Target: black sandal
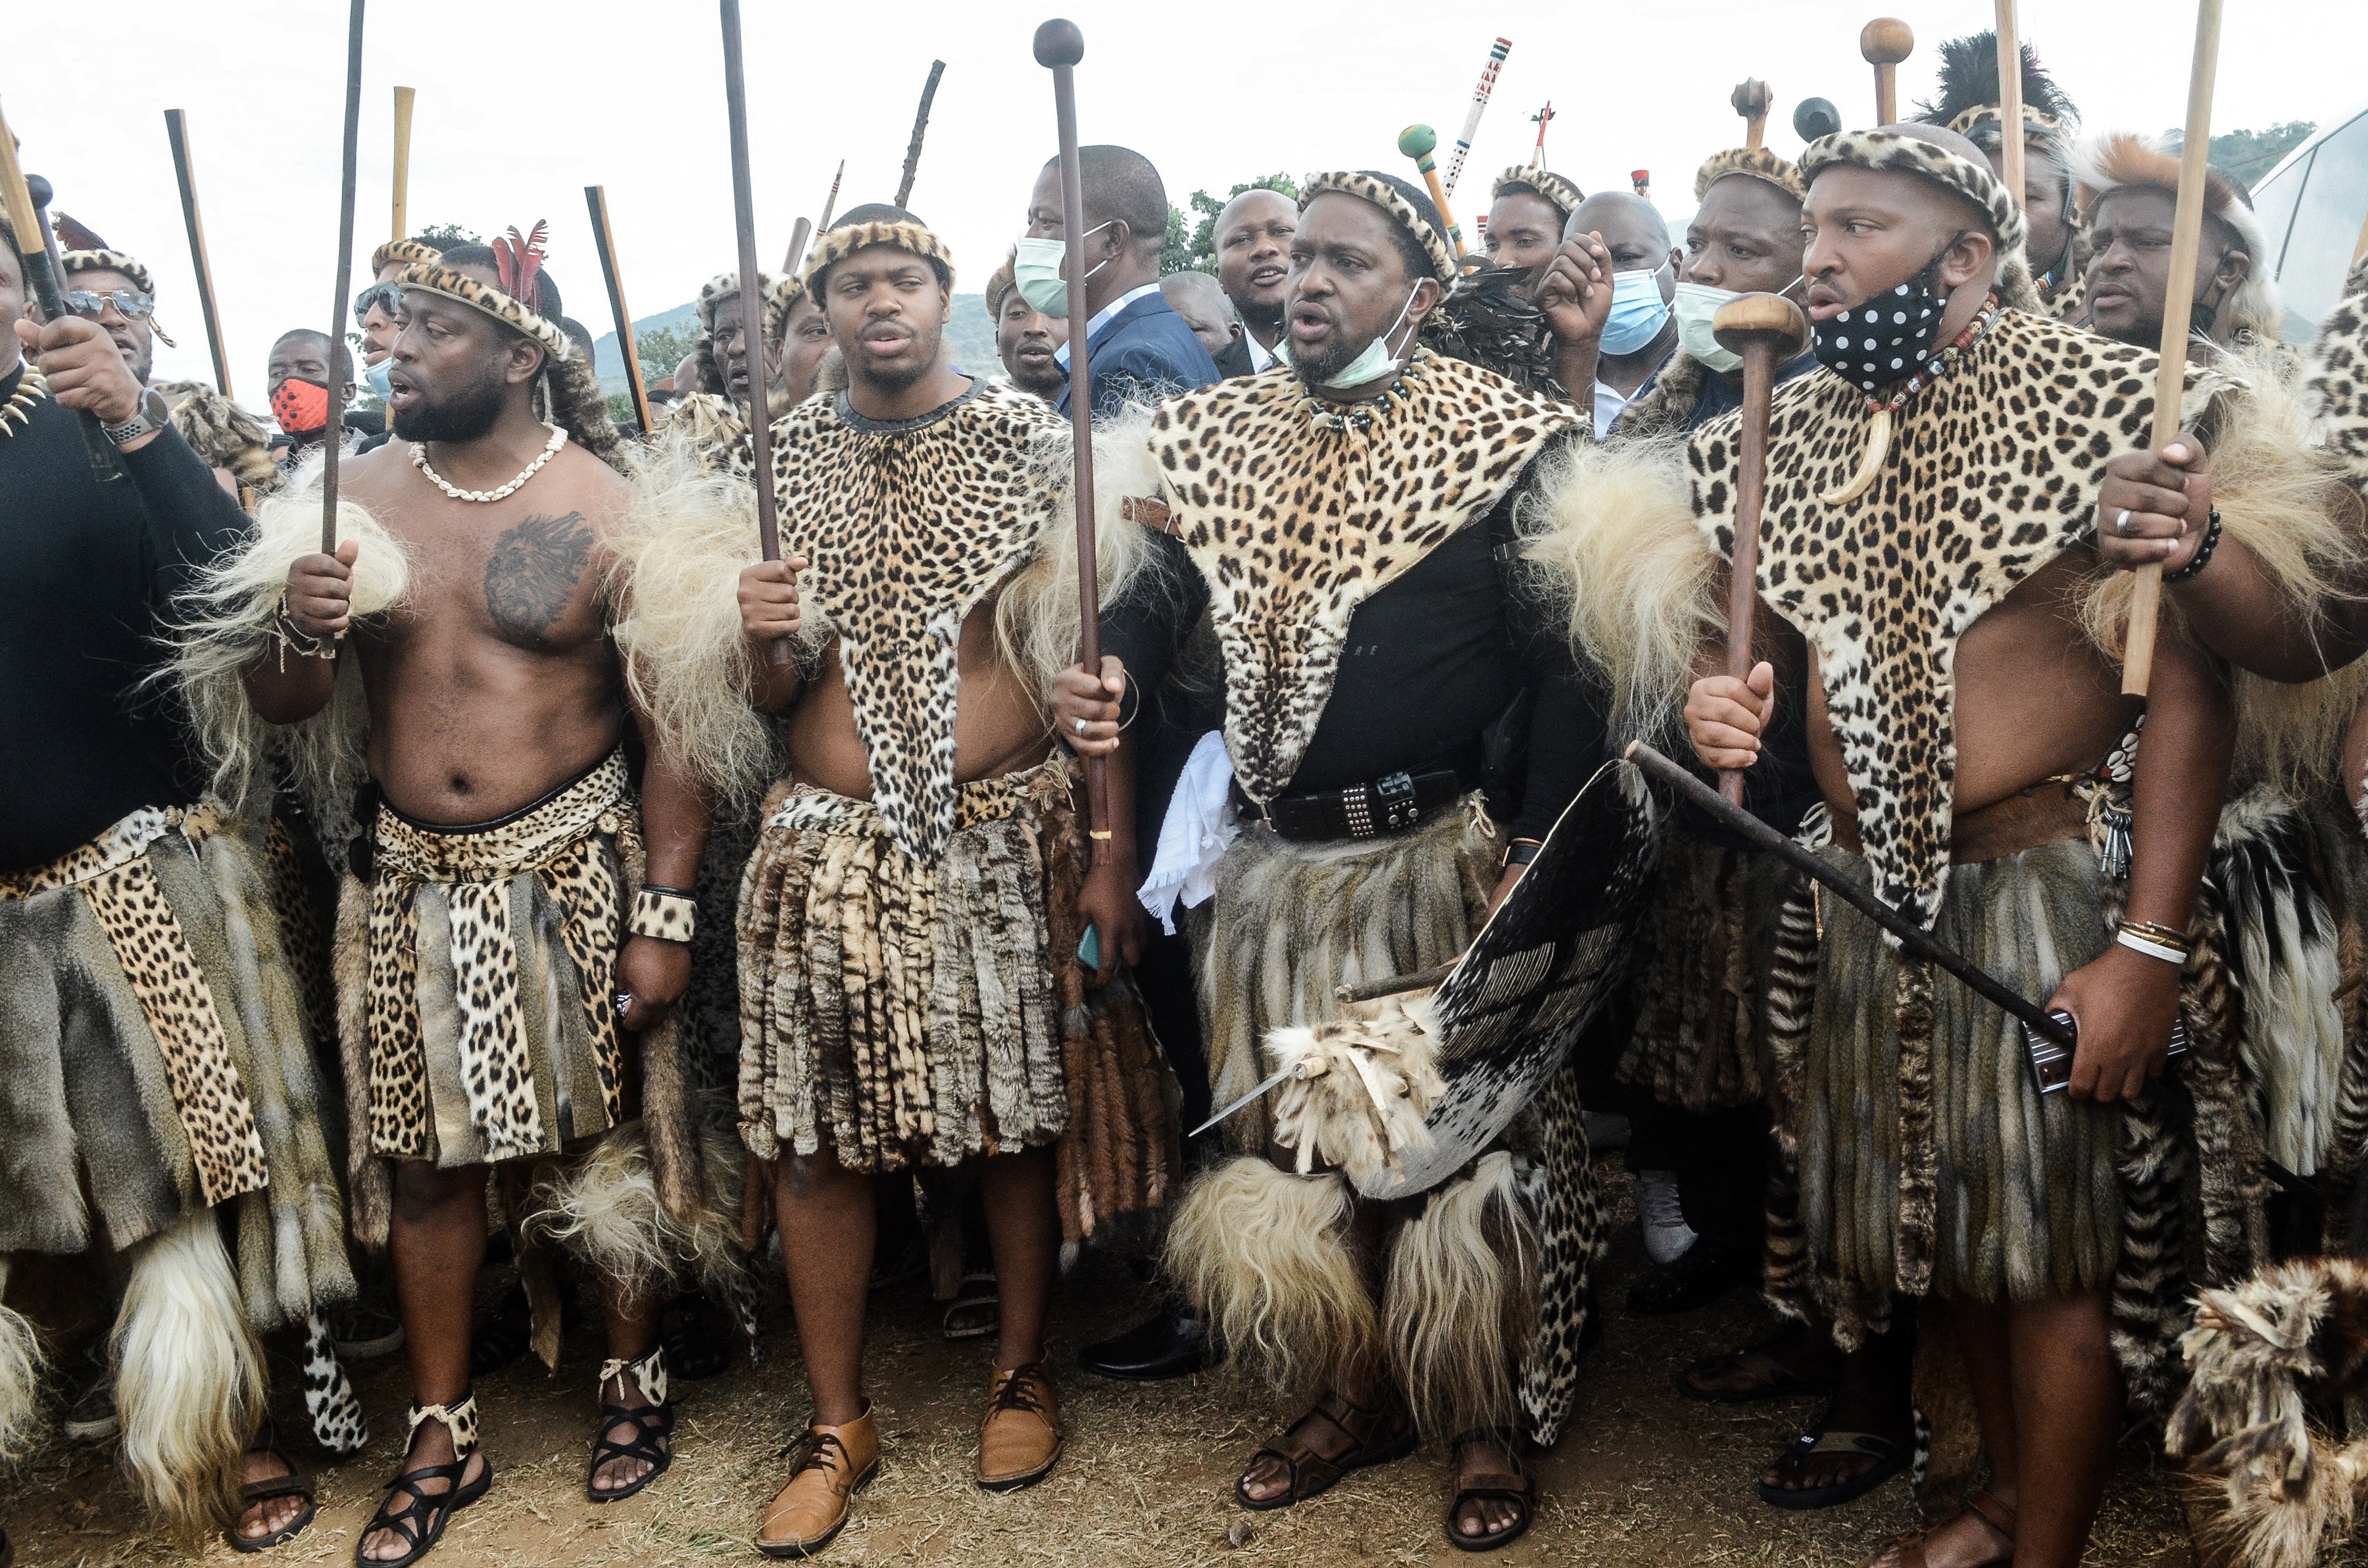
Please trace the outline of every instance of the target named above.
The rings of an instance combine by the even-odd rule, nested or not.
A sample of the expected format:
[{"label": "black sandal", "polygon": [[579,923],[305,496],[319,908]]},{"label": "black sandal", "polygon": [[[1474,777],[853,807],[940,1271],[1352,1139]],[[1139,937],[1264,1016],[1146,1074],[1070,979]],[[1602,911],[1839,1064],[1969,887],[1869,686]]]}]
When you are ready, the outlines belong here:
[{"label": "black sandal", "polygon": [[[412,1406],[408,1419],[412,1431],[429,1418],[443,1423],[451,1436],[456,1457],[451,1462],[425,1466],[397,1474],[387,1484],[388,1496],[358,1536],[354,1554],[356,1568],[409,1568],[437,1545],[453,1515],[482,1498],[490,1488],[491,1464],[486,1460],[474,1483],[462,1481],[477,1448],[477,1413],[472,1392],[455,1405]],[[409,1544],[400,1558],[386,1560],[365,1558],[363,1550],[371,1536],[382,1530],[394,1533]],[[420,1483],[446,1482],[443,1492],[423,1492]],[[394,1505],[397,1494],[407,1494],[411,1500],[398,1509]]]},{"label": "black sandal", "polygon": [[[1457,1435],[1451,1443],[1451,1457],[1461,1473],[1461,1453],[1467,1448],[1485,1442],[1500,1448],[1513,1460],[1511,1471],[1483,1473],[1479,1485],[1458,1484],[1445,1518],[1445,1533],[1451,1544],[1466,1552],[1488,1551],[1506,1546],[1524,1535],[1534,1518],[1537,1483],[1520,1460],[1521,1435],[1495,1428],[1474,1428]],[[1477,1538],[1466,1536],[1456,1528],[1457,1518],[1466,1502],[1495,1501],[1516,1505],[1520,1510],[1516,1521],[1502,1530]]]},{"label": "black sandal", "polygon": [[[1254,1499],[1247,1491],[1247,1470],[1235,1485],[1236,1502],[1251,1511],[1271,1511],[1293,1506],[1326,1492],[1351,1471],[1395,1461],[1413,1454],[1420,1442],[1413,1422],[1390,1401],[1370,1410],[1328,1392],[1283,1434],[1285,1437],[1311,1420],[1322,1420],[1350,1439],[1350,1447],[1336,1459],[1311,1453],[1295,1458],[1270,1445],[1260,1448],[1251,1458],[1252,1467],[1262,1458],[1272,1458],[1284,1467],[1289,1483],[1284,1492],[1264,1500]],[[1393,1431],[1385,1424],[1395,1415],[1399,1423]]]},{"label": "black sandal", "polygon": [[286,1475],[241,1484],[239,1494],[241,1519],[251,1506],[280,1497],[300,1495],[305,1503],[291,1523],[262,1538],[246,1538],[234,1527],[224,1534],[233,1550],[245,1554],[268,1551],[295,1539],[310,1525],[317,1512],[314,1478],[302,1471],[278,1447],[275,1428],[267,1421],[248,1454],[268,1454],[286,1466]]},{"label": "black sandal", "polygon": [[[632,1408],[604,1403],[586,1475],[586,1496],[597,1505],[631,1498],[660,1477],[670,1466],[674,1412],[669,1397],[666,1348],[663,1344],[633,1361],[613,1358],[604,1362],[600,1377],[600,1390],[631,1374],[649,1404]],[[645,1473],[623,1487],[603,1490],[594,1484],[603,1466],[620,1460],[638,1460],[651,1466]],[[624,1426],[633,1428],[633,1436],[625,1442],[615,1441],[609,1434]]]}]

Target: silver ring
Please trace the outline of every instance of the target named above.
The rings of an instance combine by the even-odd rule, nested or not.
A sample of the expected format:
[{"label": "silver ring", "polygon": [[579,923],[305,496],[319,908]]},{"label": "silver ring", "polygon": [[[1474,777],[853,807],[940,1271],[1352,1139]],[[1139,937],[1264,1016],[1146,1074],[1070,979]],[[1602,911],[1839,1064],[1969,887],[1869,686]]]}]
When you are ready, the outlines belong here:
[{"label": "silver ring", "polygon": [[2128,536],[2130,521],[2133,514],[2132,509],[2124,507],[2119,512],[2114,527],[2116,535]]},{"label": "silver ring", "polygon": [[1080,736],[1086,735],[1087,729],[1087,722],[1083,716],[1074,720],[1075,733]]},{"label": "silver ring", "polygon": [[633,1000],[633,994],[629,992],[619,992],[612,996],[612,1006],[615,1012],[620,1017],[626,1013]]}]

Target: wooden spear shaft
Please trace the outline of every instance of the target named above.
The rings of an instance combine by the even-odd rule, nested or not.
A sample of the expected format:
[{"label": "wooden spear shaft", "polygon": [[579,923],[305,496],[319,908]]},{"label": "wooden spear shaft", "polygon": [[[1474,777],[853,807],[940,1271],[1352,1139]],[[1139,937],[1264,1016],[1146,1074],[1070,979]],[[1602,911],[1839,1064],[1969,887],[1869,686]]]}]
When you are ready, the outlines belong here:
[{"label": "wooden spear shaft", "polygon": [[[767,379],[763,371],[759,313],[763,306],[761,276],[756,246],[740,5],[738,0],[720,0],[742,309],[752,347],[748,419],[762,560],[769,562],[780,560],[777,504],[771,459]],[[776,639],[768,653],[775,667],[786,667],[793,655],[787,639]]]},{"label": "wooden spear shaft", "polygon": [[2001,154],[2003,183],[2019,208],[2023,202],[2025,187],[2025,138],[2023,132],[2022,73],[2015,0],[1996,0],[1996,40],[2000,88]]},{"label": "wooden spear shaft", "polygon": [[416,88],[396,85],[393,89],[393,148],[392,183],[391,238],[398,240],[406,237],[409,232],[407,210],[408,177]]},{"label": "wooden spear shaft", "polygon": [[790,246],[785,257],[782,276],[794,279],[797,276],[813,232],[811,221],[802,216],[796,220]]},{"label": "wooden spear shaft", "polygon": [[914,184],[934,96],[945,69],[942,60],[933,62],[920,101],[894,204],[901,209],[906,206]]},{"label": "wooden spear shaft", "polygon": [[[52,194],[47,181],[25,175],[18,161],[15,138],[0,115],[0,207],[6,207],[22,255],[25,281],[46,323],[60,320],[66,313],[62,295],[63,268],[58,265],[54,233],[50,230],[45,210]],[[120,483],[126,474],[94,415],[85,410],[76,411],[93,474],[103,483]],[[0,322],[0,330],[13,330],[13,325]],[[35,235],[46,243],[36,247]]]},{"label": "wooden spear shaft", "polygon": [[225,399],[233,400],[226,346],[220,321],[215,290],[194,180],[193,159],[189,144],[185,111],[176,108],[164,111],[176,171],[203,322],[219,391]]},{"label": "wooden spear shaft", "polygon": [[[336,296],[328,334],[331,383],[338,383],[336,367],[337,349],[346,343],[347,313],[350,308],[353,236],[356,219],[359,129],[366,0],[351,0],[347,43],[341,178],[341,205],[336,264]],[[333,555],[337,546],[337,518],[343,412],[333,394],[328,425],[324,433],[322,553]]]},{"label": "wooden spear shaft", "polygon": [[[1085,51],[1081,31],[1073,22],[1056,18],[1042,25],[1034,37],[1034,57],[1053,73],[1066,259],[1070,365],[1070,410],[1073,426],[1073,471],[1080,614],[1080,664],[1089,676],[1099,679],[1100,665],[1097,535],[1092,443],[1092,392],[1088,337],[1092,312],[1086,286],[1085,223],[1073,70]],[[1109,862],[1112,832],[1104,758],[1086,759],[1092,863],[1099,867]]]},{"label": "wooden spear shaft", "polygon": [[[2224,0],[2200,0],[2159,354],[2151,446],[2158,453],[2179,436],[2208,162],[2212,102]],[[2123,685],[2123,695],[2146,696],[2158,625],[2162,568],[2158,561],[2137,568],[2128,628]]]},{"label": "wooden spear shaft", "polygon": [[649,436],[654,429],[630,313],[616,256],[604,187],[596,185],[584,187],[588,211],[623,361],[630,399],[643,435]]}]

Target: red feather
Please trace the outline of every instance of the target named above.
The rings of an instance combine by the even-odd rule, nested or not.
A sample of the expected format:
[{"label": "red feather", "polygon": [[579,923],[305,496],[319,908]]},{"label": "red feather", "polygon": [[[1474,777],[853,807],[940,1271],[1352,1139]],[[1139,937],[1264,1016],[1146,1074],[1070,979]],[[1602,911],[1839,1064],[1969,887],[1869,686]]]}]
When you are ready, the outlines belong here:
[{"label": "red feather", "polygon": [[547,221],[539,220],[529,235],[521,236],[518,228],[512,225],[507,237],[497,236],[491,244],[495,256],[497,274],[505,292],[531,310],[540,309],[537,284],[545,252],[543,248],[548,230]]}]

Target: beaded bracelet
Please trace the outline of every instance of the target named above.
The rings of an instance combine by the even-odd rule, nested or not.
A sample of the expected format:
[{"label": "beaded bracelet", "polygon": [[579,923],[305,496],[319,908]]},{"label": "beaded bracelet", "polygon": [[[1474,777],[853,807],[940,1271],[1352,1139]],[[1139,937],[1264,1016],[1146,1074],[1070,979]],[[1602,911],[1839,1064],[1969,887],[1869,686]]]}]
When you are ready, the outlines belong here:
[{"label": "beaded bracelet", "polygon": [[2180,583],[2194,577],[2207,565],[2221,537],[2222,522],[2220,511],[2215,507],[2209,513],[2207,526],[2198,548],[2189,562],[2176,571],[2166,573],[2160,580],[2166,585]]}]

